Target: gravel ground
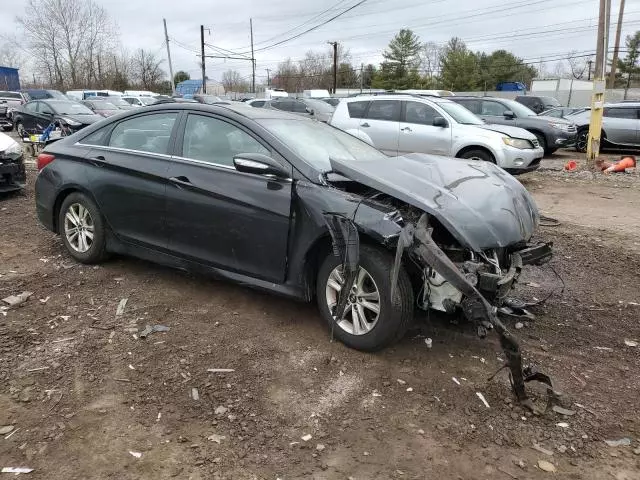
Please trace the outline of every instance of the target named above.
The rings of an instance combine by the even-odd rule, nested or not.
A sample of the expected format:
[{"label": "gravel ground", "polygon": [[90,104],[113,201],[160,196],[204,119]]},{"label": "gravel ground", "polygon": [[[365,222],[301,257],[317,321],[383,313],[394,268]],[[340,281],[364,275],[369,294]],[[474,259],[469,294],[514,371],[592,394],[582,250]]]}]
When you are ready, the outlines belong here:
[{"label": "gravel ground", "polygon": [[[331,341],[314,306],[292,302],[231,284],[193,276],[129,258],[117,257],[95,268],[76,264],[65,254],[58,238],[38,225],[34,210],[33,183],[35,173],[31,170],[26,193],[0,197],[0,298],[25,291],[34,292],[26,303],[0,316],[0,432],[0,467],[32,467],[31,479],[277,479],[388,479],[392,478],[501,479],[567,478],[565,479],[640,479],[640,424],[638,386],[640,382],[640,347],[629,346],[640,340],[640,294],[636,283],[640,264],[640,183],[630,180],[581,179],[545,171],[521,177],[545,213],[560,220],[559,226],[541,228],[539,239],[554,241],[555,256],[549,266],[525,270],[518,292],[524,298],[543,298],[556,291],[546,303],[534,309],[538,319],[514,331],[522,341],[525,358],[552,376],[563,395],[563,405],[575,414],[566,416],[553,412],[533,417],[514,404],[505,372],[490,382],[486,379],[500,367],[501,350],[494,335],[478,340],[471,326],[436,317],[416,319],[416,325],[398,345],[376,354],[363,354]],[[133,334],[154,323],[171,329],[140,340]],[[603,441],[630,438],[631,445],[610,447]],[[545,392],[531,388],[540,406]],[[485,407],[475,393],[481,391],[491,408]],[[228,373],[207,372],[215,367],[235,370]],[[124,298],[128,300],[120,316],[115,311]],[[426,347],[425,338],[433,338],[433,348]],[[549,461],[557,473],[545,472]]]}]

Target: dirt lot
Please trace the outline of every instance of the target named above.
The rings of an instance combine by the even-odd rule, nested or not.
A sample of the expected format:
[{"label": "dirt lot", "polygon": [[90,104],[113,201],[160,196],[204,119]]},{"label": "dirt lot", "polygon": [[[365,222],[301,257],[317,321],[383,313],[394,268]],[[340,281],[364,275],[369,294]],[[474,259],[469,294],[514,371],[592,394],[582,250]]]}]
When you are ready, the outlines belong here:
[{"label": "dirt lot", "polygon": [[[555,242],[555,256],[549,267],[525,271],[518,292],[525,298],[544,298],[550,291],[558,292],[536,310],[537,319],[517,331],[527,358],[553,377],[563,395],[563,404],[576,413],[566,417],[554,412],[534,417],[513,404],[506,372],[486,381],[500,365],[501,351],[494,335],[480,341],[470,326],[433,318],[417,320],[415,328],[397,346],[376,354],[363,354],[331,341],[313,305],[300,304],[208,278],[196,277],[129,258],[116,258],[96,268],[76,264],[63,251],[60,240],[37,224],[34,207],[32,170],[26,194],[0,197],[0,298],[27,290],[34,293],[25,304],[0,316],[0,426],[15,427],[0,438],[0,465],[35,469],[26,478],[39,479],[349,479],[431,478],[454,479],[640,479],[640,347],[627,346],[624,341],[640,341],[640,236],[640,182],[637,177],[597,179],[546,171],[521,178],[537,199],[543,213],[561,220],[558,226],[542,227],[538,238]],[[169,325],[170,331],[140,339],[134,334],[149,324]],[[631,439],[631,446],[610,447],[603,440]],[[557,473],[544,472],[537,461],[552,462]],[[210,373],[211,368],[233,368],[233,373]],[[115,315],[121,299],[128,299],[122,315]],[[475,393],[481,391],[491,407],[486,408]],[[564,157],[558,155],[546,165],[560,164]],[[563,293],[552,267],[566,284]],[[427,348],[424,337],[433,338],[433,348]]]}]

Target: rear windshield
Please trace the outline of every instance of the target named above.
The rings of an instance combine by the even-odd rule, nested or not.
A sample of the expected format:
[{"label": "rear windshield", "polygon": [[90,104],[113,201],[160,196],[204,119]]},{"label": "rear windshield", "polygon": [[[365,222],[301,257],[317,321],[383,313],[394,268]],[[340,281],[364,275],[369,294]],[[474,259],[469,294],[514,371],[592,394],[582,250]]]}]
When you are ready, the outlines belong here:
[{"label": "rear windshield", "polygon": [[22,99],[20,94],[16,92],[2,91],[0,91],[0,97],[5,98],[10,98],[17,99],[21,100]]}]

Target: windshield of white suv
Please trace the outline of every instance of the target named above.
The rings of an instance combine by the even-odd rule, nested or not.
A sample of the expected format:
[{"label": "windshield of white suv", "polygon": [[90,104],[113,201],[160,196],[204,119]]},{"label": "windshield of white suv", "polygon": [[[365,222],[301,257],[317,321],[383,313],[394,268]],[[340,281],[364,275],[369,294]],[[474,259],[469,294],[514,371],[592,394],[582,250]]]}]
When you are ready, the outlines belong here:
[{"label": "windshield of white suv", "polygon": [[359,162],[388,159],[388,157],[373,147],[349,134],[320,122],[308,121],[303,121],[296,119],[273,119],[255,120],[258,122],[298,155],[307,163],[319,171],[326,172],[331,170],[330,158],[338,160],[345,160]]},{"label": "windshield of white suv", "polygon": [[437,104],[444,110],[458,123],[468,125],[481,125],[485,123],[477,116],[469,110],[461,105],[453,102],[443,102]]}]

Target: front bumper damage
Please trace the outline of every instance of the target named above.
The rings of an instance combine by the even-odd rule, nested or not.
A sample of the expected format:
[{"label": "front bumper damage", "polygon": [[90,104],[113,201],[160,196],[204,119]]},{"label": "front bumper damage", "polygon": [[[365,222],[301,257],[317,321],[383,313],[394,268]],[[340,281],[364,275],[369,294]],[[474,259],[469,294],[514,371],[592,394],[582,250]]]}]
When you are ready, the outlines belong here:
[{"label": "front bumper damage", "polygon": [[[436,275],[442,280],[439,285],[449,284],[449,294],[430,296],[430,307],[452,313],[458,309],[462,310],[466,318],[476,326],[480,337],[486,336],[488,330],[496,330],[506,359],[504,367],[509,369],[511,385],[515,396],[522,405],[532,411],[536,411],[533,402],[526,393],[525,384],[535,380],[546,385],[548,397],[547,408],[559,401],[559,394],[555,391],[550,377],[530,367],[523,367],[521,350],[518,341],[498,317],[499,310],[513,303],[507,295],[516,281],[523,266],[528,264],[539,265],[551,259],[551,249],[549,244],[528,246],[510,254],[510,265],[506,274],[492,273],[481,268],[479,262],[464,262],[462,268],[454,263],[432,238],[427,215],[423,214],[416,223],[407,223],[398,234],[395,263],[392,271],[391,296],[394,296],[400,266],[404,256],[408,255],[425,270],[425,283],[429,275]],[[334,254],[342,258],[346,285],[357,275],[359,252],[358,229],[354,222],[346,217],[328,214],[326,220],[333,240]],[[337,303],[336,314],[345,310],[347,289],[343,289]]]}]

